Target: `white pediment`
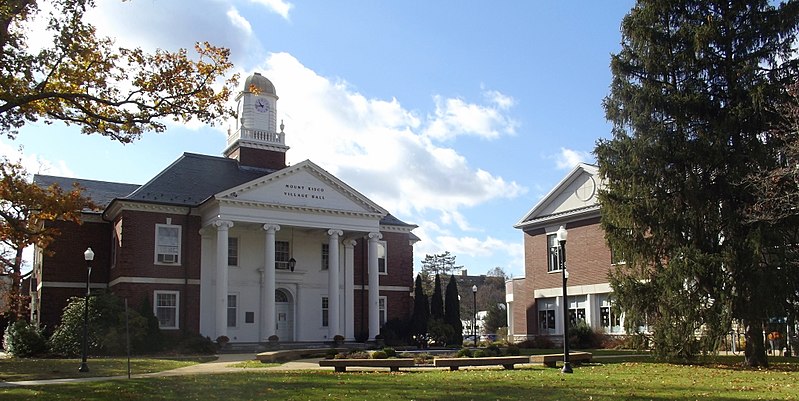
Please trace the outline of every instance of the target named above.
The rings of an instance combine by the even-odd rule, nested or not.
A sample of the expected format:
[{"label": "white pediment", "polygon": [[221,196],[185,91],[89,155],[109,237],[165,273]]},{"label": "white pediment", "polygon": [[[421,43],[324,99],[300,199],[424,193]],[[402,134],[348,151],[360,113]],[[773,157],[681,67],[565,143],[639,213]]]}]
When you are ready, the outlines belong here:
[{"label": "white pediment", "polygon": [[572,213],[578,213],[582,211],[593,210],[599,207],[597,196],[602,184],[598,175],[598,170],[596,166],[581,163],[576,167],[556,186],[533,207],[514,227],[521,228],[535,222],[542,222]]},{"label": "white pediment", "polygon": [[217,194],[216,198],[261,205],[271,205],[281,207],[334,211],[338,213],[377,215],[384,216],[387,211],[323,169],[307,160],[296,165],[288,167],[276,172]]}]

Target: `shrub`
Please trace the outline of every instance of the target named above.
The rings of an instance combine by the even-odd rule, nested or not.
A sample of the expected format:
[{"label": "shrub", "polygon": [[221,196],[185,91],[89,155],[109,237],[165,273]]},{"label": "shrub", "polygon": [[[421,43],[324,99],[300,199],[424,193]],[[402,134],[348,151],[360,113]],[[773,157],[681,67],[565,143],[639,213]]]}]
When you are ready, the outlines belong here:
[{"label": "shrub", "polygon": [[330,348],[329,350],[328,348],[325,354],[325,359],[335,359],[338,354],[337,350],[333,348]]},{"label": "shrub", "polygon": [[[91,296],[89,301],[88,342],[89,353],[107,355],[123,354],[127,350],[126,337],[126,319],[124,307],[121,299],[111,294],[101,292]],[[78,356],[81,352],[84,318],[85,301],[83,297],[73,297],[68,300],[68,304],[64,309],[61,323],[55,330],[49,341],[50,348],[55,353],[67,356]],[[133,346],[141,345],[147,334],[147,320],[134,310],[128,309],[130,341]],[[133,351],[140,352],[141,350],[137,348]]]},{"label": "shrub", "polygon": [[429,337],[435,345],[446,345],[448,339],[454,336],[454,330],[451,325],[444,322],[443,319],[430,319],[428,322],[428,335]]},{"label": "shrub", "polygon": [[486,357],[487,356],[491,357],[500,356],[502,352],[498,346],[494,344],[492,344],[485,348],[484,352]]},{"label": "shrub", "polygon": [[577,349],[599,348],[601,344],[601,338],[586,322],[582,321],[576,325],[569,328],[569,338],[570,346]]},{"label": "shrub", "polygon": [[382,327],[380,334],[383,335],[386,345],[397,346],[404,345],[408,345],[410,337],[409,334],[409,323],[407,320],[395,319],[388,320]]},{"label": "shrub", "polygon": [[491,355],[487,355],[486,351],[482,349],[478,349],[473,352],[473,357],[476,358],[487,357]]},{"label": "shrub", "polygon": [[508,356],[517,356],[521,354],[520,352],[520,348],[518,346],[514,345],[510,345],[505,348],[504,354]]},{"label": "shrub", "polygon": [[388,357],[385,351],[373,351],[371,355],[371,359],[387,359]]},{"label": "shrub", "polygon": [[177,344],[175,347],[175,351],[182,354],[215,354],[218,350],[218,345],[212,341],[210,337],[204,337],[198,334],[187,334],[179,339]]},{"label": "shrub", "polygon": [[462,348],[457,352],[456,356],[460,358],[471,358],[473,355],[472,350],[468,348]]},{"label": "shrub", "polygon": [[384,349],[383,347],[383,352],[385,352],[388,358],[393,358],[397,356],[396,350],[393,348],[389,347],[385,347]]},{"label": "shrub", "polygon": [[520,348],[546,349],[550,349],[555,348],[554,344],[548,337],[540,336],[533,337],[535,338],[525,340],[518,344]]},{"label": "shrub", "polygon": [[3,337],[6,351],[16,357],[29,357],[41,355],[47,353],[47,347],[46,340],[38,326],[19,320],[7,326]]}]

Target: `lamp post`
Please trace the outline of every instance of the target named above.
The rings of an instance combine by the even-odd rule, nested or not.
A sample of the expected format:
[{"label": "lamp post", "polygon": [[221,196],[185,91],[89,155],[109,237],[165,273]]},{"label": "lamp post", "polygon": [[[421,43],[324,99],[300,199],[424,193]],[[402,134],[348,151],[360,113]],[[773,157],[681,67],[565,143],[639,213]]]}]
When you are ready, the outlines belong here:
[{"label": "lamp post", "polygon": [[568,329],[569,325],[568,312],[568,305],[567,286],[568,274],[565,261],[566,257],[566,252],[567,230],[561,225],[557,232],[556,236],[559,246],[559,262],[562,273],[563,299],[563,364],[562,373],[573,373],[573,372],[569,359],[569,346]]},{"label": "lamp post", "polygon": [[478,343],[476,335],[476,318],[477,314],[476,301],[477,286],[473,285],[472,289],[473,295],[473,311],[472,334],[475,347],[476,345],[477,347]]},{"label": "lamp post", "polygon": [[84,253],[84,258],[87,265],[87,273],[86,290],[84,306],[83,336],[82,345],[82,355],[81,364],[79,368],[79,372],[88,372],[89,368],[87,364],[88,342],[88,307],[90,291],[91,263],[95,255],[90,246]]}]

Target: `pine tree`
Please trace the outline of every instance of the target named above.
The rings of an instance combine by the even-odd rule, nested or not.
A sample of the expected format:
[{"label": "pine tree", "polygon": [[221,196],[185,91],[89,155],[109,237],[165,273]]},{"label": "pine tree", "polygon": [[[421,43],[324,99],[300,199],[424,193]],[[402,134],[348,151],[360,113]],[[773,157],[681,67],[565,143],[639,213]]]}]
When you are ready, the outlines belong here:
[{"label": "pine tree", "polygon": [[414,295],[414,307],[410,325],[410,334],[412,338],[418,339],[422,337],[426,337],[428,321],[430,316],[429,302],[422,286],[422,280],[421,275],[417,275],[415,282]]},{"label": "pine tree", "polygon": [[445,296],[444,322],[453,328],[453,337],[449,339],[448,343],[451,345],[461,345],[463,342],[463,330],[460,312],[460,303],[457,282],[454,275],[450,277],[449,282],[446,287]]},{"label": "pine tree", "polygon": [[444,311],[443,294],[441,282],[439,274],[435,274],[434,287],[430,302],[431,318],[436,319],[443,319],[444,315]]},{"label": "pine tree", "polygon": [[[602,225],[611,248],[626,259],[610,276],[615,299],[626,315],[625,323],[629,331],[646,324],[652,331],[656,355],[690,360],[700,351],[713,351],[734,317],[743,323],[747,332],[746,365],[767,366],[761,329],[764,319],[777,312],[787,295],[768,289],[778,269],[763,258],[763,249],[769,245],[765,225],[746,220],[746,211],[758,200],[758,191],[745,180],[753,172],[774,164],[773,149],[765,133],[782,118],[772,105],[786,102],[786,85],[796,79],[795,41],[799,16],[799,3],[792,1],[775,6],[768,1],[674,0],[640,0],[622,22],[622,49],[611,60],[613,81],[604,105],[607,117],[613,124],[613,139],[599,141],[595,150],[605,188],[600,194]],[[704,332],[700,343],[695,335],[700,328]]]}]

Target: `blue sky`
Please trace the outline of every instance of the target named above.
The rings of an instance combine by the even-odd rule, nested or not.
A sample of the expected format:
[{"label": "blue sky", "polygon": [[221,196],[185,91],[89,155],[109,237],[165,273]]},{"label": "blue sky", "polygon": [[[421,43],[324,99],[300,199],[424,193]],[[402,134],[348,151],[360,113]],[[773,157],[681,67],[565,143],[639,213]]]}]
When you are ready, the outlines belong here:
[{"label": "blue sky", "polygon": [[[499,266],[514,277],[523,275],[522,233],[512,227],[579,162],[594,162],[591,153],[597,139],[611,135],[601,104],[610,84],[609,56],[619,50],[621,20],[633,5],[634,1],[392,1],[180,0],[97,0],[98,7],[86,16],[105,35],[114,37],[118,46],[169,49],[190,48],[199,40],[231,48],[232,61],[243,78],[258,70],[274,83],[278,95],[277,116],[285,122],[290,164],[310,159],[407,222],[420,225],[414,232],[423,240],[415,246],[416,270],[423,255],[450,251],[472,275]],[[215,127],[170,125],[166,133],[148,133],[134,144],[122,145],[102,137],[81,135],[76,127],[39,124],[25,126],[16,140],[0,139],[0,152],[23,160],[30,172],[142,184],[185,152],[221,155],[229,121]],[[32,44],[48,40],[32,27]]]}]

